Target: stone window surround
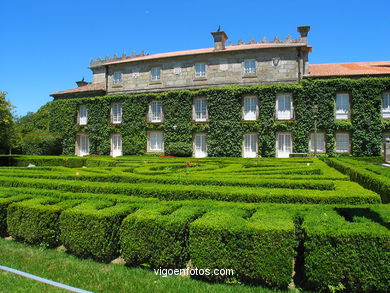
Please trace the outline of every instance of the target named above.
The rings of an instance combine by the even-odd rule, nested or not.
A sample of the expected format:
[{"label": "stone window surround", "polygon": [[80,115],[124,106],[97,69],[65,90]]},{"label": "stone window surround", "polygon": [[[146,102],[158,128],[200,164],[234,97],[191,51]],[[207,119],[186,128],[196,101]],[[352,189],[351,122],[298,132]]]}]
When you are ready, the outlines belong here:
[{"label": "stone window surround", "polygon": [[[334,101],[334,105],[335,109],[334,111],[335,119],[338,120],[344,120],[351,119],[351,94],[348,92],[337,92]],[[349,99],[348,100],[348,114],[347,118],[338,118],[337,115],[336,110],[337,112],[337,104],[336,99],[337,101],[337,95],[348,95]]]},{"label": "stone window surround", "polygon": [[[207,80],[207,68],[208,66],[206,62],[196,62],[193,67],[194,69],[194,80]],[[203,63],[205,67],[204,76],[196,76],[196,66],[199,65],[203,65]]]},{"label": "stone window surround", "polygon": [[[257,60],[255,59],[244,59],[242,63],[242,77],[244,78],[257,77]],[[254,61],[255,63],[255,72],[253,73],[246,73],[245,62],[248,61]]]}]

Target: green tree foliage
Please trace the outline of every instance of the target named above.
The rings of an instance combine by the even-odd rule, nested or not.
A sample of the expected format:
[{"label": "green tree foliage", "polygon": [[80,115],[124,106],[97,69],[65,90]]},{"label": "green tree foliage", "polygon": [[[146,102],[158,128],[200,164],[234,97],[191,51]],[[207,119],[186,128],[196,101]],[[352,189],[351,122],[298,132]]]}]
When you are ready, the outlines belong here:
[{"label": "green tree foliage", "polygon": [[7,153],[9,149],[11,133],[12,133],[13,120],[12,111],[13,106],[11,104],[6,98],[6,92],[1,92],[0,90],[0,153]]}]

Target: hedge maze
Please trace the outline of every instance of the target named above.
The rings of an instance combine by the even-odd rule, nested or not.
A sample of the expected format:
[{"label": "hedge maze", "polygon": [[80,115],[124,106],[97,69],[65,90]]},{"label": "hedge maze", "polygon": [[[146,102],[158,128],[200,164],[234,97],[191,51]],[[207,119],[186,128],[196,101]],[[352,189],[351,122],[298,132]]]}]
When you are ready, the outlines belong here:
[{"label": "hedge maze", "polygon": [[[341,283],[348,290],[356,292],[386,291],[390,286],[390,206],[382,203],[384,197],[349,180],[347,176],[317,159],[307,158],[294,159],[190,158],[124,157],[114,159],[89,157],[79,158],[55,157],[3,157],[0,161],[14,166],[0,167],[0,236],[11,236],[17,240],[53,247],[64,245],[69,253],[107,263],[120,256],[131,266],[147,265],[151,268],[184,268],[189,265],[204,269],[225,268],[234,269],[234,281],[286,289],[292,282],[298,287],[311,290],[326,290]],[[232,282],[232,277],[210,275],[197,277],[209,281]],[[27,162],[36,164],[35,168],[26,168]]]}]

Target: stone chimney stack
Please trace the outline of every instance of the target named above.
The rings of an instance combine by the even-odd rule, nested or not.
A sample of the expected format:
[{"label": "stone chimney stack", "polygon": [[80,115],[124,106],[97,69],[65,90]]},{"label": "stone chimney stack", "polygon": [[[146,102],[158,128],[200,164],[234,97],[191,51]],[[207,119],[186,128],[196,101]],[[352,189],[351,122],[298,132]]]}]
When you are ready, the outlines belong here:
[{"label": "stone chimney stack", "polygon": [[228,38],[228,37],[224,31],[220,31],[218,28],[218,31],[214,32],[211,32],[212,36],[213,34],[214,42],[214,50],[224,50],[225,48],[225,44]]},{"label": "stone chimney stack", "polygon": [[84,78],[80,81],[76,81],[77,87],[80,87],[88,84],[89,83],[85,81]]},{"label": "stone chimney stack", "polygon": [[308,37],[307,39],[308,33],[310,30],[310,26],[299,26],[298,25],[297,30],[300,34],[300,38],[304,43],[308,43]]}]

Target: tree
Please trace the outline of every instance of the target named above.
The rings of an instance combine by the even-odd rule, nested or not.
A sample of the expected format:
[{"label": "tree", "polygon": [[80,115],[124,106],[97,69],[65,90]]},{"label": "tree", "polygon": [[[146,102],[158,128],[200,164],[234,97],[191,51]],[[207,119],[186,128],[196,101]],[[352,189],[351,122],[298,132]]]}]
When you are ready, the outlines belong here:
[{"label": "tree", "polygon": [[12,111],[13,107],[9,101],[6,98],[7,93],[5,92],[0,91],[0,153],[8,153],[10,146],[10,140],[12,135],[13,125],[13,118]]}]

